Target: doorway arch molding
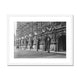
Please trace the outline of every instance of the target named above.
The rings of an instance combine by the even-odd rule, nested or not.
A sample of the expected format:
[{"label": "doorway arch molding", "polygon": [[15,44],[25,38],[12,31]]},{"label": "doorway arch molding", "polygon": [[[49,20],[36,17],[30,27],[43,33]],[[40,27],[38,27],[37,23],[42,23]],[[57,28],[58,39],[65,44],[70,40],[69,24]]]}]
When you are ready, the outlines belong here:
[{"label": "doorway arch molding", "polygon": [[[56,36],[56,51],[59,51],[59,39],[63,36],[65,36],[66,39],[66,33],[64,32],[59,32]],[[65,45],[66,45],[66,44],[65,43]]]}]

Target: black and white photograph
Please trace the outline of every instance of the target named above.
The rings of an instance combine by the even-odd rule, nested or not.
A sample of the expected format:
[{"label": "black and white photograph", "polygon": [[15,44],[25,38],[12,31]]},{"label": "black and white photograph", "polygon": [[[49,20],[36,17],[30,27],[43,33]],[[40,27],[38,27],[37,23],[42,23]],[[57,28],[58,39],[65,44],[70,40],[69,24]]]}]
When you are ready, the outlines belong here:
[{"label": "black and white photograph", "polygon": [[14,58],[66,58],[66,22],[64,21],[44,21],[28,22],[18,22],[20,21],[16,22],[17,25],[15,29],[16,30],[14,34]]},{"label": "black and white photograph", "polygon": [[73,40],[73,16],[10,16],[8,17],[9,33],[9,46],[8,63],[11,65],[72,65],[73,63],[73,44],[72,46]]},{"label": "black and white photograph", "polygon": [[79,37],[80,31],[80,0],[0,0],[0,43],[0,80],[73,80],[80,79],[80,35]]}]

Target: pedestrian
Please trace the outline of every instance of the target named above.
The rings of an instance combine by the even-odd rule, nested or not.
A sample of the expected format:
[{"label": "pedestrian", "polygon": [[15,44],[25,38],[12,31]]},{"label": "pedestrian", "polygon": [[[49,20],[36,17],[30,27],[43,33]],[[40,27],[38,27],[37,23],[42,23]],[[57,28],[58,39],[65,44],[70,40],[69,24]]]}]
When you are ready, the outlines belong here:
[{"label": "pedestrian", "polygon": [[19,49],[19,40],[16,40],[16,48]]},{"label": "pedestrian", "polygon": [[47,47],[48,53],[50,53],[50,49],[51,39],[48,35],[47,40]]},{"label": "pedestrian", "polygon": [[38,37],[37,42],[37,52],[39,48],[40,50],[40,39]]},{"label": "pedestrian", "polygon": [[31,47],[33,50],[33,40],[31,40]]},{"label": "pedestrian", "polygon": [[26,48],[28,48],[28,42],[26,38]]},{"label": "pedestrian", "polygon": [[45,37],[45,51],[47,51],[47,34]]},{"label": "pedestrian", "polygon": [[33,49],[33,39],[31,39],[30,45],[30,49]]}]

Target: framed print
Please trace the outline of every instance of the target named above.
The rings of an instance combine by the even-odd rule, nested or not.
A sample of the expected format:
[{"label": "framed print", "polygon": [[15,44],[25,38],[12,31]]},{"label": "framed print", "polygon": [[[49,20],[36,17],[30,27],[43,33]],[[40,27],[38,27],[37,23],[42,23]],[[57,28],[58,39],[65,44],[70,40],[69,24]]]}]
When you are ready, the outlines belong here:
[{"label": "framed print", "polygon": [[62,16],[58,15],[46,15],[48,16],[42,15],[25,15],[21,16],[15,15],[9,15],[8,18],[8,65],[44,65],[42,66],[49,65],[73,65],[73,16],[69,15]]}]

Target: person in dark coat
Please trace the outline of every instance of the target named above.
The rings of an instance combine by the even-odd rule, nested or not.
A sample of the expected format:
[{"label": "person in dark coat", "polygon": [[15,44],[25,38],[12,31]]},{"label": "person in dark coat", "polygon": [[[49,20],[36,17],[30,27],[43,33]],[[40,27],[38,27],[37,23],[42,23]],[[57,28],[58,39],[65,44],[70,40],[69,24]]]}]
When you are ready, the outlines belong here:
[{"label": "person in dark coat", "polygon": [[47,51],[47,47],[48,43],[47,40],[48,36],[46,34],[45,39],[45,51]]},{"label": "person in dark coat", "polygon": [[47,40],[47,47],[48,53],[50,53],[50,49],[51,39],[48,35]]},{"label": "person in dark coat", "polygon": [[28,41],[26,39],[26,49],[28,46]]},{"label": "person in dark coat", "polygon": [[16,48],[19,49],[19,40],[16,40]]},{"label": "person in dark coat", "polygon": [[45,51],[49,51],[47,52],[50,53],[50,49],[51,39],[48,35],[46,35],[45,40]]},{"label": "person in dark coat", "polygon": [[33,49],[33,40],[31,40],[30,50],[31,49]]},{"label": "person in dark coat", "polygon": [[40,39],[38,37],[37,42],[37,52],[39,48],[40,50]]}]

